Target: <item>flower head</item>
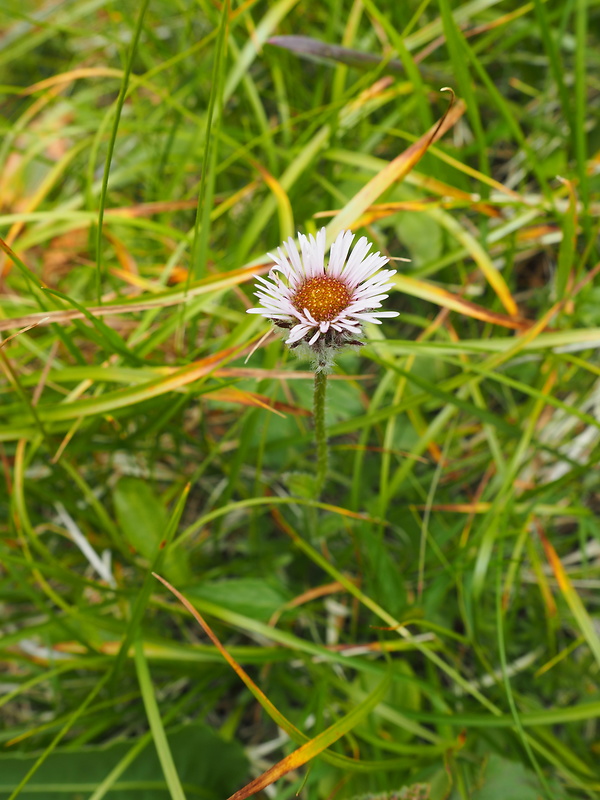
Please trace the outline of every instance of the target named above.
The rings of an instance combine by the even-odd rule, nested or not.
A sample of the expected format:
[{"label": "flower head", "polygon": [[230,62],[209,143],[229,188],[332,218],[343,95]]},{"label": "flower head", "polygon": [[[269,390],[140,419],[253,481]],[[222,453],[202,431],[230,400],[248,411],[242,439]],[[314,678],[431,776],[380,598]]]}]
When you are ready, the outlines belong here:
[{"label": "flower head", "polygon": [[277,251],[277,255],[268,253],[275,263],[267,278],[258,277],[257,292],[260,306],[247,311],[270,318],[278,327],[290,329],[286,342],[292,346],[305,341],[314,351],[340,347],[344,344],[360,344],[356,337],[362,335],[362,322],[381,323],[381,318],[398,316],[395,311],[375,311],[389,295],[383,293],[393,285],[388,282],[396,271],[381,269],[389,260],[378,252],[369,254],[371,243],[363,236],[349,253],[354,236],[350,230],[342,231],[331,246],[329,261],[325,265],[325,228],[321,228],[316,237],[299,234],[300,254],[291,236]]}]

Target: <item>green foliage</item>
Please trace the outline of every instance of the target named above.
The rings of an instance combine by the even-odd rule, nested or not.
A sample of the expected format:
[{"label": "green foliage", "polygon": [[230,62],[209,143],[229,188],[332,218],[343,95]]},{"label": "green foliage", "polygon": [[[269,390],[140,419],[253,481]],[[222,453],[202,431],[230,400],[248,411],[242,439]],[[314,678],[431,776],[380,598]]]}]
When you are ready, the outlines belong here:
[{"label": "green foliage", "polygon": [[365,795],[355,800],[428,800],[430,793],[429,786],[424,784],[415,784],[412,786],[406,786],[397,791],[388,792],[377,795]]},{"label": "green foliage", "polygon": [[[600,118],[598,98],[600,7],[597,2],[449,0],[208,3],[82,1],[10,3],[0,9],[0,434],[0,796],[66,798],[225,798],[308,741],[320,752],[273,782],[273,798],[412,800],[580,800],[599,796],[600,635],[597,597],[600,536],[597,481],[600,453],[598,234]],[[268,326],[249,314],[254,275],[286,236],[315,231],[338,210],[396,262],[396,285],[386,303],[401,316],[366,330],[366,346],[341,353],[327,387],[325,419],[331,449],[327,482],[318,503],[310,366],[271,336],[246,358]],[[448,85],[456,94],[449,128],[407,173],[385,181],[389,168],[449,107]],[[163,575],[191,601],[237,664],[238,671],[151,573]]]},{"label": "green foliage", "polygon": [[[130,476],[125,476],[120,478],[113,491],[112,500],[116,518],[127,545],[134,554],[139,553],[151,565],[158,556],[164,546],[168,520],[167,509],[153,491],[149,483],[141,479]],[[180,550],[174,556],[174,551],[168,550],[162,565],[166,575],[175,582],[188,581],[189,571],[186,551]]]},{"label": "green foliage", "polygon": [[[147,800],[161,800],[170,797],[150,738],[145,736],[145,746],[134,753],[131,741],[118,741],[102,746],[82,746],[73,751],[66,748],[51,755],[28,786],[21,791],[22,797],[47,797],[53,800],[70,800],[77,796],[88,796],[110,771],[121,767],[119,777],[108,795],[113,800],[129,800],[142,796]],[[247,764],[241,746],[234,742],[225,742],[206,725],[194,724],[175,728],[169,738],[179,774],[190,797],[212,798],[216,800],[233,792],[246,772]],[[0,797],[6,798],[34,760],[35,754],[0,754]]]}]

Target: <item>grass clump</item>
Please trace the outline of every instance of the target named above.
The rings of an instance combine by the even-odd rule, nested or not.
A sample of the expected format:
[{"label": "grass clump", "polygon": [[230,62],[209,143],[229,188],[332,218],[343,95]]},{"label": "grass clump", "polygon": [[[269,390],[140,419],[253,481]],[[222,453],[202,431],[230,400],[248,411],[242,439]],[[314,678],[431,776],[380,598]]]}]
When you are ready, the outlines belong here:
[{"label": "grass clump", "polygon": [[[265,797],[328,800],[361,797],[495,800],[600,797],[597,474],[600,440],[598,266],[598,6],[593,3],[380,2],[169,4],[71,1],[57,5],[5,3],[0,21],[2,92],[0,163],[0,455],[4,480],[0,488],[1,717],[0,798],[242,798],[261,791]],[[267,253],[298,231],[313,235],[326,224],[329,243],[343,227],[367,236],[398,270],[386,307],[401,315],[366,329],[366,346],[342,352],[328,381],[325,423],[330,450],[326,485],[316,501],[310,362],[297,359],[271,335],[245,360],[268,328],[263,318],[247,315],[255,279],[272,265]],[[187,609],[151,573],[181,592]]]}]

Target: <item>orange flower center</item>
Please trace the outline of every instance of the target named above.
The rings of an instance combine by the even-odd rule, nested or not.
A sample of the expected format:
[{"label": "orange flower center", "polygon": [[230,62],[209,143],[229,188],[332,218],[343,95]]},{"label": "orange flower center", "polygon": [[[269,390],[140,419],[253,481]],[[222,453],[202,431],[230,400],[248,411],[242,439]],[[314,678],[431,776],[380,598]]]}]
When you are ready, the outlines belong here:
[{"label": "orange flower center", "polygon": [[299,289],[292,300],[293,305],[300,311],[307,309],[318,322],[329,321],[333,319],[348,306],[351,296],[346,286],[340,281],[332,277],[322,276],[308,279]]}]

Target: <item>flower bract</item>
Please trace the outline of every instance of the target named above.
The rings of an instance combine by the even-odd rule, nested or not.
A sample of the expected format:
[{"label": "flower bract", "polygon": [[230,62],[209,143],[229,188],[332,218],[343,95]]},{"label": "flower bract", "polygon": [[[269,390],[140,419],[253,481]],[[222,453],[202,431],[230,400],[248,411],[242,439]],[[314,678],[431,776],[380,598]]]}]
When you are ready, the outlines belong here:
[{"label": "flower bract", "polygon": [[355,337],[362,335],[362,322],[381,323],[381,318],[398,316],[398,312],[377,310],[388,296],[384,292],[393,286],[389,281],[396,271],[382,268],[389,260],[378,252],[370,254],[371,244],[365,237],[361,237],[350,252],[354,234],[347,230],[340,233],[332,244],[327,265],[325,259],[326,230],[322,228],[316,236],[299,234],[300,253],[291,236],[278,250],[276,254],[267,254],[275,261],[267,279],[259,276],[256,294],[261,305],[247,311],[271,319],[278,327],[290,329],[286,343],[293,345],[303,341],[313,348],[324,346],[340,347],[345,343],[359,344]]}]

